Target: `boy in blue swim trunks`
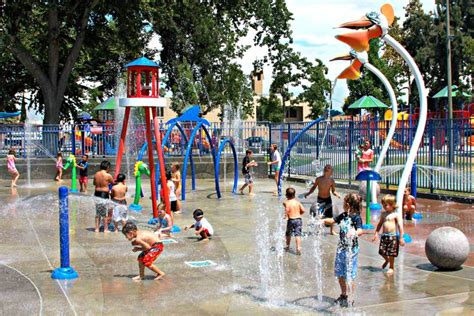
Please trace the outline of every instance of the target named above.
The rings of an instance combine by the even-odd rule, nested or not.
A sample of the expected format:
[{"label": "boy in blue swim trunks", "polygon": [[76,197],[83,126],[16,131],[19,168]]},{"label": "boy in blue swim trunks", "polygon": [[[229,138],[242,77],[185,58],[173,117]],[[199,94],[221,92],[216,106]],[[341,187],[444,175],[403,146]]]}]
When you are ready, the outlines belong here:
[{"label": "boy in blue swim trunks", "polygon": [[359,248],[358,237],[363,234],[362,225],[362,220],[360,216],[361,200],[360,196],[354,193],[350,193],[344,197],[344,212],[334,218],[328,218],[321,220],[326,224],[330,224],[337,223],[340,227],[340,239],[337,247],[335,263],[335,274],[338,279],[341,290],[341,296],[334,301],[342,307],[349,307],[348,293],[349,281],[352,286],[351,292],[353,296],[355,292],[355,282],[353,282],[357,275],[357,268]]},{"label": "boy in blue swim trunks", "polygon": [[285,251],[289,251],[291,239],[291,237],[295,237],[296,245],[296,254],[301,256],[301,245],[302,223],[302,215],[304,214],[305,210],[301,203],[294,198],[296,194],[295,189],[290,187],[286,191],[286,196],[287,200],[282,203],[285,208],[285,217],[288,221],[287,220],[286,239],[286,244]]}]

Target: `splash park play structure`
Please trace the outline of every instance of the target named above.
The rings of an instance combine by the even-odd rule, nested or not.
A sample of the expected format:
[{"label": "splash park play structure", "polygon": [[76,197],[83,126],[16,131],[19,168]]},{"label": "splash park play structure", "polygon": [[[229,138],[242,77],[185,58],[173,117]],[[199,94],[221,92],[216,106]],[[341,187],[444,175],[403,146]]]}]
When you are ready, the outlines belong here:
[{"label": "splash park play structure", "polygon": [[[385,259],[377,254],[378,244],[373,243],[370,231],[359,237],[357,277],[348,288],[353,305],[344,308],[336,300],[340,293],[334,273],[334,255],[337,251],[339,238],[326,235],[323,227],[304,213],[302,229],[302,255],[296,255],[293,242],[288,252],[284,248],[286,223],[283,217],[281,201],[270,193],[275,181],[261,177],[255,180],[255,196],[221,193],[224,187],[235,194],[238,183],[237,155],[230,137],[220,139],[219,145],[213,144],[208,122],[200,116],[199,107],[191,107],[181,116],[167,122],[167,128],[160,131],[160,123],[156,117],[156,106],[165,106],[158,98],[158,65],[147,59],[141,58],[127,65],[127,95],[119,103],[125,108],[115,174],[120,172],[130,109],[136,107],[145,110],[146,142],[140,141],[141,149],[134,164],[135,196],[132,206],[152,211],[155,220],[160,186],[166,188],[164,175],[169,157],[164,155],[171,130],[178,129],[184,141],[182,189],[183,213],[174,215],[173,224],[182,228],[193,223],[192,212],[200,208],[215,230],[210,240],[198,242],[193,230],[176,232],[172,237],[162,239],[165,248],[154,264],[167,274],[159,281],[146,269],[145,280],[136,281],[132,279],[138,272],[137,255],[129,241],[120,233],[100,234],[93,232],[95,198],[88,194],[68,194],[68,189],[54,184],[45,188],[18,188],[18,194],[6,185],[0,185],[0,198],[5,202],[0,205],[0,285],[0,314],[17,315],[157,314],[186,315],[329,314],[401,314],[424,307],[420,314],[472,315],[472,294],[469,290],[474,284],[474,257],[468,250],[474,239],[471,228],[472,210],[460,203],[418,199],[417,205],[426,216],[416,222],[405,222],[405,230],[415,241],[402,248],[396,261],[395,276],[386,275],[380,267]],[[372,13],[362,20],[343,25],[351,28],[363,26],[355,35],[344,35],[358,40],[350,46],[365,48],[357,41],[377,34],[390,43],[383,31],[393,18],[393,11],[383,5],[381,14]],[[212,160],[208,168],[214,170],[214,177],[200,180],[197,187],[193,142],[205,134]],[[380,179],[379,164],[383,164],[380,153],[375,169],[361,171],[355,179],[367,182],[366,199],[366,224],[371,224],[371,211],[380,198],[372,189]],[[281,173],[291,164],[291,152],[312,128],[329,120],[325,116],[307,125],[291,139],[283,155]],[[127,213],[140,230],[153,231],[156,227],[149,219],[149,211]],[[228,183],[219,183],[222,155],[232,156],[234,178]],[[350,55],[352,73],[357,69],[363,49]],[[337,214],[343,210],[342,199],[333,199],[334,209]],[[305,184],[291,183],[298,194],[306,191]],[[75,169],[75,157],[69,156],[65,167]],[[391,125],[382,148],[391,146]],[[338,188],[338,192],[343,196],[355,190]],[[140,200],[143,191],[151,192],[153,197]],[[279,180],[279,193],[288,182],[283,182],[284,174]],[[409,159],[402,176],[413,169]],[[392,102],[393,117],[397,118],[396,102]],[[308,210],[311,201],[302,199],[301,203]],[[189,134],[184,132],[184,124],[193,128]],[[355,266],[345,263],[348,273]],[[416,135],[409,153],[416,147]],[[349,237],[341,237],[343,242],[350,242]],[[164,192],[165,204],[169,192]]]}]

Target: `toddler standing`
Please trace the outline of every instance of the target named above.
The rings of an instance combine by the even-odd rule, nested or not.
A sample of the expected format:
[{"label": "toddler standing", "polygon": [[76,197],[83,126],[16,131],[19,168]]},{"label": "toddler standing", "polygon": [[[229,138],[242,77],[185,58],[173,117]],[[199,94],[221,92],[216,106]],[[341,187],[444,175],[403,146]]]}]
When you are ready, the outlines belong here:
[{"label": "toddler standing", "polygon": [[[374,235],[373,242],[377,239],[379,230],[383,227],[382,235],[380,239],[379,253],[385,260],[382,266],[383,270],[389,263],[390,265],[387,274],[394,274],[394,261],[398,254],[400,245],[404,246],[402,217],[395,211],[397,207],[396,204],[396,198],[392,195],[387,195],[382,198],[382,205],[384,209],[382,213]],[[397,236],[397,229],[398,227],[399,236]]]},{"label": "toddler standing", "polygon": [[352,286],[351,293],[355,294],[355,282],[353,281],[357,275],[359,249],[358,236],[363,235],[362,224],[362,220],[360,216],[361,200],[360,195],[353,193],[345,195],[343,207],[344,212],[334,218],[328,218],[321,220],[326,224],[330,224],[337,223],[340,227],[339,237],[340,237],[336,252],[335,267],[335,274],[338,279],[341,291],[341,295],[334,301],[342,307],[349,307],[348,293],[349,283],[350,281]]},{"label": "toddler standing", "polygon": [[57,155],[56,167],[56,171],[57,171],[55,179],[56,181],[60,181],[62,177],[63,168],[63,164],[62,155],[63,154],[59,153]]}]

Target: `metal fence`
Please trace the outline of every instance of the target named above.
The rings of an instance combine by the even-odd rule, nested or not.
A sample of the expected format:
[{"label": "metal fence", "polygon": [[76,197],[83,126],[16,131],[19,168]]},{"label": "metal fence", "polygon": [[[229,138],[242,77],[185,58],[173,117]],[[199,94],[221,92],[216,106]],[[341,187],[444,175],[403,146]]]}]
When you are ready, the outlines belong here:
[{"label": "metal fence", "polygon": [[[329,123],[324,121],[314,126],[304,134],[300,138],[292,150],[284,173],[290,175],[315,176],[320,174],[325,164],[332,164],[334,171],[333,178],[353,182],[357,173],[357,162],[355,153],[359,144],[367,139],[371,141],[375,156],[372,168],[381,150],[389,128],[390,121],[373,121],[334,121]],[[453,123],[455,150],[452,165],[448,162],[448,122],[444,119],[430,119],[427,124],[416,160],[417,167],[416,171],[418,187],[429,189],[432,193],[436,190],[451,191],[470,193],[474,192],[473,186],[474,174],[474,129],[468,119],[456,119]],[[417,121],[399,121],[380,173],[383,179],[382,183],[387,187],[392,184],[397,186],[408,155],[410,145],[416,130]],[[284,153],[289,143],[308,123],[270,124],[270,142],[279,145],[280,152]]]},{"label": "metal fence", "polygon": [[[285,172],[291,175],[314,176],[321,172],[323,166],[328,163],[334,166],[334,178],[351,182],[357,174],[357,163],[355,153],[359,144],[366,139],[370,139],[377,158],[389,129],[389,121],[323,121],[309,129],[299,140],[293,149]],[[86,154],[99,157],[116,156],[121,126],[98,124],[72,124],[70,125],[0,125],[0,154],[4,155],[13,147],[19,155],[25,157],[55,157],[58,152],[67,155],[73,153],[77,155]],[[417,157],[417,173],[418,187],[430,189],[430,191],[441,190],[473,193],[474,132],[473,125],[466,119],[455,119],[453,125],[455,148],[453,164],[449,166],[447,141],[448,133],[448,122],[444,119],[429,119]],[[222,139],[231,138],[240,154],[244,154],[249,147],[257,155],[266,155],[270,143],[278,144],[280,152],[284,153],[289,143],[309,122],[270,124],[266,122],[244,122],[240,124],[212,123],[209,129],[212,144],[218,146]],[[417,122],[399,121],[381,171],[385,186],[397,185],[408,154],[410,144],[416,129]],[[127,134],[126,149],[130,157],[136,157],[145,141],[145,124],[130,124]],[[185,150],[184,138],[175,127],[166,142],[167,147],[166,155],[183,155]],[[202,130],[192,141],[193,155],[209,155],[210,144]],[[189,138],[195,125],[190,123],[182,124],[186,137]],[[164,136],[167,126],[163,124],[160,128]]]}]

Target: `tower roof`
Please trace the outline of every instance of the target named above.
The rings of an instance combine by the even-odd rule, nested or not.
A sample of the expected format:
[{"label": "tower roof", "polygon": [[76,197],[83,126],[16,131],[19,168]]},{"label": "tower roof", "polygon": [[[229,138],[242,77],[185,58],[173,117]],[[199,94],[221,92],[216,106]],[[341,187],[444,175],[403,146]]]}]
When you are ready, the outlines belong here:
[{"label": "tower roof", "polygon": [[155,67],[159,67],[159,65],[153,61],[145,57],[141,57],[125,65],[126,68],[133,66],[142,66]]}]

